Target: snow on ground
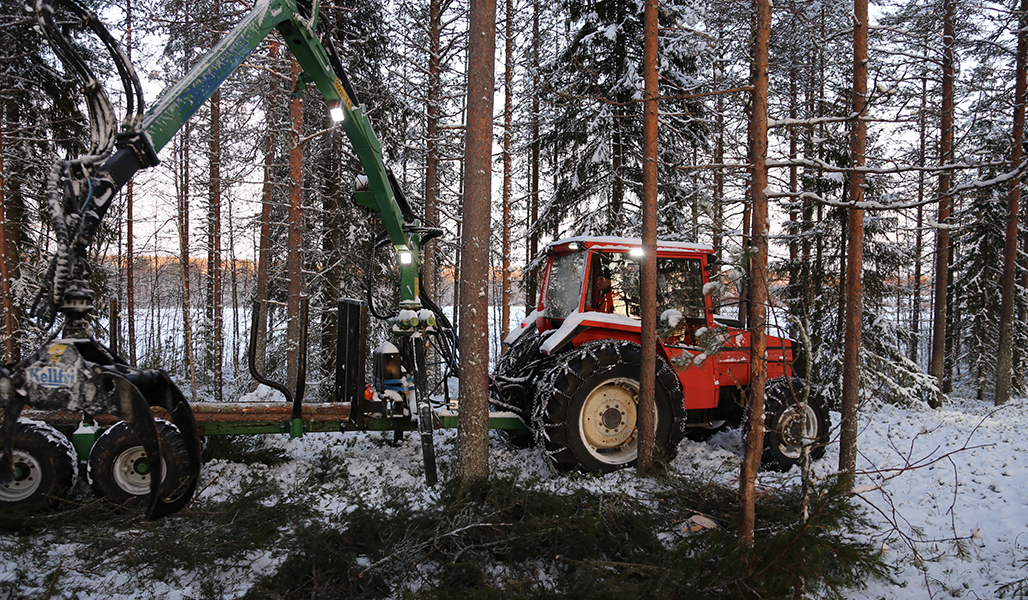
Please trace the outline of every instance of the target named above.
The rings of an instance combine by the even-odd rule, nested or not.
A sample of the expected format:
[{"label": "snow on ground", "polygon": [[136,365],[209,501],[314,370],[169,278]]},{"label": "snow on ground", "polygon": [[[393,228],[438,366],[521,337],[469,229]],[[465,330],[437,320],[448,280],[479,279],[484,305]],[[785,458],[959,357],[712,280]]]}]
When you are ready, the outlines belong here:
[{"label": "snow on ground", "polygon": [[[961,400],[939,410],[908,410],[885,406],[862,419],[859,468],[867,473],[856,483],[879,529],[874,541],[885,546],[889,561],[901,569],[897,577],[903,586],[902,590],[876,583],[852,598],[998,598],[1001,585],[1028,577],[1028,421],[1028,403],[1021,398],[1000,408],[979,401]],[[837,445],[826,460],[836,459]]]},{"label": "snow on ground", "polygon": [[[1000,585],[1028,576],[1028,402],[1021,398],[999,409],[975,400],[955,400],[943,409],[880,407],[862,412],[857,489],[875,527],[869,538],[897,568],[897,584],[870,581],[868,589],[851,592],[850,599],[885,599],[1000,598]],[[344,488],[361,491],[362,500],[371,504],[384,497],[385,486],[409,488],[412,503],[425,503],[438,491],[421,483],[421,448],[412,434],[394,448],[381,433],[361,434],[310,434],[299,439],[266,435],[263,443],[284,450],[289,459],[279,466],[247,466],[219,459],[205,464],[198,497],[212,500],[230,496],[247,476],[278,482],[284,493],[328,462],[345,469],[345,476],[329,480],[318,493],[317,509],[326,516],[350,510]],[[23,583],[23,590],[45,590],[47,577],[59,564],[63,566],[62,588],[78,592],[53,591],[52,598],[114,599],[151,598],[166,599],[187,598],[196,592],[196,578],[184,573],[180,587],[155,582],[140,589],[136,573],[116,572],[102,574],[76,571],[72,550],[59,540],[38,540],[37,560],[31,564],[9,553],[13,537],[0,531],[0,600],[13,582]],[[540,450],[511,448],[494,435],[489,456],[493,470],[560,491],[586,487],[594,491],[631,492],[653,484],[628,470],[601,477],[564,477],[551,473]],[[706,443],[683,441],[671,466],[676,470],[701,473],[710,478],[734,485],[742,452],[741,433],[737,430],[719,433]],[[282,557],[271,551],[259,551],[233,562],[224,574],[226,598],[242,594],[260,574],[272,569]],[[456,432],[443,431],[436,434],[438,464],[442,476],[455,468]],[[831,473],[838,460],[838,446],[834,443],[814,469],[821,477]],[[788,474],[762,473],[761,483],[772,487],[797,479],[796,470]],[[833,423],[838,427],[839,414],[833,413]]]},{"label": "snow on ground", "polygon": [[[858,447],[858,477],[855,488],[875,529],[869,537],[897,569],[896,584],[870,581],[866,590],[853,590],[848,596],[851,600],[977,598],[1002,598],[1001,586],[1028,577],[1028,401],[1020,398],[1000,408],[977,400],[956,399],[940,410],[883,406],[862,413]],[[734,479],[743,448],[739,431],[729,431],[704,444],[684,441],[673,466],[678,469],[714,469],[720,460],[725,483]],[[814,468],[819,476],[829,475],[837,467],[839,450],[837,438]],[[787,474],[761,473],[762,484],[774,486],[782,479],[797,479],[796,470]],[[832,412],[832,422],[837,431],[841,415]]]}]

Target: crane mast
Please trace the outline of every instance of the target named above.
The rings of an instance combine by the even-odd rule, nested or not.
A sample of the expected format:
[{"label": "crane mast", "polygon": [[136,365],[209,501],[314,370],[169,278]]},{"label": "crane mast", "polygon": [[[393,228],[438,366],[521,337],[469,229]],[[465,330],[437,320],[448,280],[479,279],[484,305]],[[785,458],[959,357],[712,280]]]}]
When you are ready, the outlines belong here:
[{"label": "crane mast", "polygon": [[[420,246],[440,231],[419,222],[384,160],[381,144],[355,95],[330,38],[319,33],[320,0],[257,0],[250,12],[144,113],[142,89],[131,62],[96,16],[74,0],[35,0],[33,8],[40,27],[58,58],[82,80],[90,120],[91,150],[74,160],[57,162],[51,169],[46,193],[57,249],[31,311],[45,331],[63,314],[60,335],[54,333],[30,356],[17,364],[0,367],[0,410],[4,415],[0,433],[0,486],[18,480],[25,470],[14,464],[14,442],[22,409],[28,404],[37,409],[81,412],[84,416],[110,414],[125,420],[140,437],[150,478],[146,519],[154,519],[178,511],[189,502],[196,488],[199,471],[199,445],[196,423],[188,402],[165,370],[138,370],[94,338],[89,318],[93,303],[87,252],[118,191],[139,171],[159,164],[158,154],[255,49],[275,30],[281,35],[303,70],[302,81],[313,83],[329,107],[332,118],[345,133],[365,172],[356,179],[354,201],[378,213],[395,254],[400,275],[400,309],[391,315],[392,330],[400,339],[399,357],[415,381],[408,414],[417,420],[426,462],[426,480],[435,483],[431,406],[425,388],[425,337],[435,331],[435,317],[422,310],[423,299],[419,294]],[[116,125],[114,111],[100,83],[56,22],[57,9],[75,14],[106,45],[125,90],[126,115]],[[173,497],[159,494],[162,472],[159,436],[151,407],[164,407],[186,441],[190,478]],[[302,430],[300,420],[302,387],[298,386],[291,431]],[[446,319],[432,302],[425,298],[431,311]]]}]

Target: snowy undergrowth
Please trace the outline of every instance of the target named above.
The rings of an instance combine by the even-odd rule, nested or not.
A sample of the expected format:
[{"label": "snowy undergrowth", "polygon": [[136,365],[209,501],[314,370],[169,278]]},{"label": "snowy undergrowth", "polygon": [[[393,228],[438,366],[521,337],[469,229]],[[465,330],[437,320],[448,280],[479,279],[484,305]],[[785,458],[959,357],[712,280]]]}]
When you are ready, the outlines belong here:
[{"label": "snowy undergrowth", "polygon": [[[866,471],[856,485],[877,524],[874,542],[885,551],[889,562],[897,566],[901,590],[873,582],[867,589],[852,598],[983,598],[1028,597],[1028,587],[1022,583],[1028,574],[1028,504],[1024,498],[1028,483],[1028,404],[1023,398],[999,408],[976,400],[960,400],[939,410],[911,410],[885,406],[862,419],[859,468]],[[837,448],[826,460],[835,460]]]},{"label": "snowy undergrowth", "polygon": [[[413,435],[392,446],[390,434],[311,434],[299,439],[264,435],[254,446],[277,460],[253,461],[218,458],[205,463],[197,499],[185,512],[154,524],[139,523],[136,517],[92,502],[82,486],[71,498],[83,506],[61,516],[32,517],[0,529],[0,600],[31,598],[125,599],[241,598],[296,557],[289,554],[299,534],[314,531],[348,535],[351,514],[414,518],[418,511],[437,506],[445,486],[426,487],[422,482],[421,449]],[[1028,485],[1028,407],[1023,399],[998,410],[984,403],[960,399],[940,410],[884,406],[862,413],[857,488],[873,529],[862,534],[896,569],[895,582],[869,580],[867,589],[849,591],[847,598],[1016,598],[1019,587],[1006,585],[1022,579],[1028,571],[1028,517],[1023,491]],[[528,489],[570,497],[623,498],[657,508],[660,480],[638,478],[630,469],[601,477],[555,475],[538,449],[515,449],[493,436],[489,461],[495,474]],[[726,431],[703,443],[683,441],[669,469],[713,483],[735,486],[743,444],[740,431]],[[443,568],[426,559],[394,586],[399,593],[422,590]],[[436,434],[438,464],[442,478],[455,469],[456,432],[444,431]],[[798,480],[793,473],[761,473],[761,489],[778,490]],[[834,443],[813,471],[828,478],[837,462],[839,449]],[[554,578],[552,557],[540,557],[536,569],[542,584]],[[489,565],[485,572],[499,580],[511,575],[502,564]],[[662,535],[674,537],[682,524],[668,522]]]}]

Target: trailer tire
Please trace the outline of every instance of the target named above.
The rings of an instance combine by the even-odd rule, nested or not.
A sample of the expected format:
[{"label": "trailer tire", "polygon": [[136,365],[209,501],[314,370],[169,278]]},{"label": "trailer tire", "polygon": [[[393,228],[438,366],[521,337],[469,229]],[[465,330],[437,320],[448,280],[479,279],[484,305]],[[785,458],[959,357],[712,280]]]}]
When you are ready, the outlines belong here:
[{"label": "trailer tire", "polygon": [[823,395],[812,386],[806,404],[802,406],[797,401],[805,392],[807,384],[803,379],[781,377],[768,381],[765,396],[765,426],[762,462],[768,467],[776,470],[787,471],[794,465],[801,463],[803,445],[809,445],[811,459],[821,459],[829,440],[830,422],[829,410]]},{"label": "trailer tire", "polygon": [[[117,504],[122,504],[138,500],[145,501],[150,492],[150,476],[146,471],[146,457],[141,438],[125,420],[104,431],[95,443],[89,455],[88,473],[92,489],[95,494]],[[190,476],[189,459],[185,441],[177,427],[164,419],[155,419],[161,451],[163,478],[159,493],[162,499],[173,499],[184,493]]]},{"label": "trailer tire", "polygon": [[[77,474],[77,460],[74,448],[67,438],[51,426],[43,423],[18,422],[14,431],[13,450],[14,480],[0,486],[0,505],[21,507],[33,509],[53,506],[73,487]],[[0,460],[7,460],[6,454],[0,445]]]},{"label": "trailer tire", "polygon": [[[545,377],[538,404],[539,412],[536,418],[541,439],[552,464],[559,470],[579,469],[587,472],[604,473],[635,464],[638,453],[636,418],[641,350],[638,344],[614,340],[601,340],[585,344],[562,358]],[[683,436],[684,411],[673,409],[673,401],[679,409],[682,404],[682,389],[673,369],[658,355],[655,391],[656,419],[654,440],[656,449],[671,458]]]}]

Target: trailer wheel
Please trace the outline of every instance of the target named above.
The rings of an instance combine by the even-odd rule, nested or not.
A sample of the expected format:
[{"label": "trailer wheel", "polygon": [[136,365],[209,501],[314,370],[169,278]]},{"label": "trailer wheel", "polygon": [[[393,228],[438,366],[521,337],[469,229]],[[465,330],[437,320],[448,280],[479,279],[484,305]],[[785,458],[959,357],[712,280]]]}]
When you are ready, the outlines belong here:
[{"label": "trailer wheel", "polygon": [[[637,431],[640,349],[637,344],[612,340],[603,340],[586,344],[563,358],[547,375],[539,403],[542,441],[553,464],[560,470],[578,469],[598,473],[609,472],[635,463],[638,453]],[[683,434],[681,420],[672,409],[672,402],[682,403],[682,392],[678,378],[664,360],[658,356],[655,392],[655,447],[669,455],[674,453]]]},{"label": "trailer wheel", "polygon": [[[56,503],[74,484],[77,473],[77,461],[74,447],[66,437],[49,425],[38,423],[19,422],[14,430],[13,453],[14,479],[8,483],[0,485],[0,504],[33,508],[47,507]],[[7,461],[5,454],[0,446],[0,459]]]},{"label": "trailer wheel", "polygon": [[[147,497],[150,492],[151,475],[148,471],[147,458],[141,439],[128,422],[122,421],[105,431],[97,440],[90,453],[88,471],[93,491],[98,496],[119,504]],[[161,497],[173,499],[185,491],[185,484],[190,477],[189,458],[185,441],[177,427],[163,419],[155,419],[161,451],[162,483],[160,490]]]},{"label": "trailer wheel", "polygon": [[766,390],[764,450],[761,461],[770,468],[786,471],[801,461],[803,447],[809,444],[811,459],[817,459],[823,456],[829,439],[830,425],[829,411],[823,396],[816,388],[811,388],[806,405],[800,402],[808,384],[803,379],[782,377],[768,381]]}]

